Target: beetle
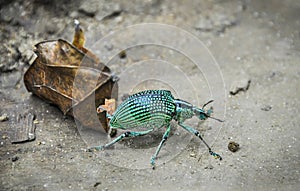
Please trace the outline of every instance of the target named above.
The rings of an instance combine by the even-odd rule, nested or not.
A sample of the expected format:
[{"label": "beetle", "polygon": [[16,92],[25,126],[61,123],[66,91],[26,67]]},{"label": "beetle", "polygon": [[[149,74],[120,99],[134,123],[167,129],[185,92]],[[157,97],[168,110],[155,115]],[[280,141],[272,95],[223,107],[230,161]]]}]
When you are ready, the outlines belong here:
[{"label": "beetle", "polygon": [[212,118],[218,121],[223,122],[222,120],[212,117],[211,117],[212,109],[205,110],[204,107],[208,104],[212,102],[212,100],[204,104],[202,108],[199,108],[186,101],[174,98],[170,91],[166,90],[145,90],[129,96],[124,102],[119,105],[115,112],[111,115],[107,114],[107,116],[110,120],[110,128],[127,130],[135,128],[144,128],[144,131],[127,131],[116,138],[112,141],[104,145],[96,146],[89,148],[89,151],[96,150],[102,150],[116,143],[126,137],[133,137],[146,135],[156,128],[166,127],[166,131],[163,135],[162,139],[150,161],[153,169],[155,168],[155,161],[163,145],[166,141],[170,133],[171,128],[170,124],[171,120],[177,121],[179,126],[198,137],[205,144],[208,149],[209,154],[218,159],[222,160],[222,158],[219,154],[215,153],[202,137],[199,131],[182,123],[186,120],[196,115],[201,120],[206,120],[207,118]]}]

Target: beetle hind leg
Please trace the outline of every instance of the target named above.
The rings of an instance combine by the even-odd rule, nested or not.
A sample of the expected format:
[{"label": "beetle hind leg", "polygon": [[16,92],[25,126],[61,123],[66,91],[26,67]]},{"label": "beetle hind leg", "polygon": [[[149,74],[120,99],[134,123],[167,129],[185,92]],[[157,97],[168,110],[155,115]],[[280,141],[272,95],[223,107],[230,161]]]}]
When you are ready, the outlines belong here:
[{"label": "beetle hind leg", "polygon": [[134,132],[128,131],[118,136],[117,138],[110,142],[104,145],[90,147],[88,150],[88,151],[92,152],[90,151],[97,150],[103,150],[108,147],[109,147],[123,139],[123,138],[128,137],[133,137],[142,136],[147,134],[151,132],[152,131],[154,130],[152,129],[145,131]]}]

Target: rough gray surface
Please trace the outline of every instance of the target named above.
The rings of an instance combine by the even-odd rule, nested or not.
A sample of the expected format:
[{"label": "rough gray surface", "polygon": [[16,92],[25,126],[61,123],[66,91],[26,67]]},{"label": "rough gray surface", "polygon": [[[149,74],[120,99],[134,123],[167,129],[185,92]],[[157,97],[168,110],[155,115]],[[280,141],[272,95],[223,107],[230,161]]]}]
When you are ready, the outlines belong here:
[{"label": "rough gray surface", "polygon": [[[66,1],[24,1],[17,0],[10,2],[1,2],[1,26],[0,101],[0,116],[7,114],[9,121],[0,121],[0,190],[142,190],[235,190],[297,190],[300,186],[300,158],[299,101],[300,23],[300,2],[291,0],[285,1],[276,0],[270,1],[217,1],[185,1],[157,0],[141,2],[137,1],[74,1],[70,4]],[[26,91],[21,76],[27,68],[34,44],[42,40],[62,38],[71,41],[73,34],[73,18],[79,18],[87,36],[87,47],[92,46],[93,40],[101,37],[116,29],[144,22],[157,22],[175,25],[193,33],[206,44],[218,63],[227,87],[246,76],[252,80],[249,89],[233,96],[226,90],[227,95],[225,122],[222,129],[213,146],[214,150],[222,154],[224,160],[217,161],[210,157],[199,140],[193,138],[180,153],[164,164],[160,165],[154,171],[150,168],[140,169],[131,169],[111,164],[100,156],[85,151],[86,145],[73,120],[64,116],[57,108],[44,102]],[[35,141],[22,144],[11,144],[10,136],[14,133],[12,121],[23,110],[33,110],[38,121]],[[144,55],[143,49],[135,51],[133,56],[128,50],[128,58],[120,60],[120,65],[124,62],[134,62]],[[227,147],[230,140],[239,143],[240,149],[236,152],[230,152]],[[183,61],[177,54],[162,50],[161,57],[168,53],[171,60]],[[210,127],[204,122],[204,136],[218,127]],[[183,67],[192,77],[196,72],[188,64]],[[148,167],[149,159],[136,160]],[[107,42],[108,52],[117,46]],[[131,152],[127,152],[128,158],[136,156]],[[162,160],[167,155],[162,155],[158,160]],[[180,44],[181,39],[173,39]],[[130,92],[120,92],[121,95]]]}]

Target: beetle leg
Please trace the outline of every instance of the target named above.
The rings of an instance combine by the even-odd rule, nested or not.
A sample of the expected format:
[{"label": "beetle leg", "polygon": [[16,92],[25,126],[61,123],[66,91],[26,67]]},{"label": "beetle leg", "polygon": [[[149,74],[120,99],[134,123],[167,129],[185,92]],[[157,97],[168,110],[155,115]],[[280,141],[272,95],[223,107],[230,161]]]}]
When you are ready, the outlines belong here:
[{"label": "beetle leg", "polygon": [[132,132],[128,131],[122,134],[112,141],[111,142],[104,145],[97,146],[91,147],[87,150],[89,151],[96,150],[102,150],[118,142],[124,138],[127,137],[131,137],[142,136],[147,134],[152,131],[153,131],[153,129],[149,129],[151,130],[136,132]]},{"label": "beetle leg", "polygon": [[165,132],[159,145],[157,148],[156,152],[155,153],[152,157],[150,162],[152,166],[153,169],[155,169],[155,160],[161,149],[161,148],[166,141],[169,135],[171,128],[170,124],[169,123],[167,130]]},{"label": "beetle leg", "polygon": [[210,155],[211,155],[217,159],[223,160],[222,159],[222,157],[218,154],[212,151],[212,149],[210,147],[202,137],[199,131],[196,130],[191,127],[188,126],[181,123],[179,123],[179,125],[189,132],[195,135],[205,144],[209,151]]}]

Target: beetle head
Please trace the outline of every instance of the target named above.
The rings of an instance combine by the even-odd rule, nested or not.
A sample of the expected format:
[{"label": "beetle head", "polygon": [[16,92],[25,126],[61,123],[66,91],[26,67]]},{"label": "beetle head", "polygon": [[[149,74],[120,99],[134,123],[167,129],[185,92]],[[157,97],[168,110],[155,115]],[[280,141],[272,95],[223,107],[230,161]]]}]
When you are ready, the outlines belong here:
[{"label": "beetle head", "polygon": [[197,107],[193,107],[193,110],[196,116],[201,120],[206,120],[207,118],[211,118],[216,120],[220,122],[224,122],[223,120],[212,117],[211,114],[213,113],[213,109],[211,106],[210,109],[206,110],[204,109],[205,107],[206,106],[214,101],[212,100],[209,101],[203,105],[201,109]]}]

